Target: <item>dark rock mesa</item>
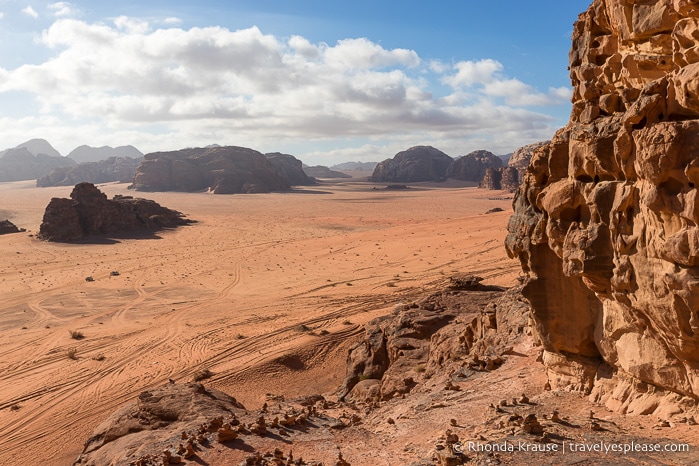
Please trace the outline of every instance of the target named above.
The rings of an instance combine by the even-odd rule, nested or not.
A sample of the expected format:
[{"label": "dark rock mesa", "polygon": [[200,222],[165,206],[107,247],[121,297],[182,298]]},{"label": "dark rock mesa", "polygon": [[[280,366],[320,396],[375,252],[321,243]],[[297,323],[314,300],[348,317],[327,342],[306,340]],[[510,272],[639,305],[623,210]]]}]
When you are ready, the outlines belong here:
[{"label": "dark rock mesa", "polygon": [[71,186],[83,182],[87,182],[95,184],[113,182],[127,183],[132,181],[141,160],[128,157],[111,157],[104,160],[93,162],[87,162],[81,163],[75,166],[56,168],[46,175],[38,178],[36,183],[37,187],[60,186]]},{"label": "dark rock mesa", "polygon": [[79,183],[73,190],[69,199],[61,198],[53,198],[49,203],[44,214],[38,237],[47,241],[68,242],[87,236],[120,234],[147,231],[153,231],[192,223],[179,212],[168,209],[151,200],[117,195],[111,200],[91,183]]}]

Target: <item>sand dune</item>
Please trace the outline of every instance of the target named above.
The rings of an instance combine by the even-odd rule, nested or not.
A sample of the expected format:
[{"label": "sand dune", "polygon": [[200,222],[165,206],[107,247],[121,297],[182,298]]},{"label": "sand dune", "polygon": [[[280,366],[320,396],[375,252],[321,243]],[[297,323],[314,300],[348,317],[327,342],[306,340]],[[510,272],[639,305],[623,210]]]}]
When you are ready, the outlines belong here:
[{"label": "sand dune", "polygon": [[[426,287],[457,271],[477,273],[493,284],[512,285],[519,270],[517,263],[506,258],[502,244],[511,203],[502,193],[451,184],[440,188],[425,184],[406,191],[372,190],[369,184],[349,180],[282,194],[215,196],[202,193],[149,193],[142,196],[187,214],[199,223],[144,239],[123,239],[75,244],[44,243],[29,235],[37,232],[44,208],[52,196],[68,197],[71,188],[34,188],[32,182],[0,183],[0,211],[28,233],[0,236],[0,436],[3,440],[0,464],[72,463],[90,432],[113,410],[143,390],[171,379],[188,382],[203,367],[215,374],[206,384],[232,394],[250,408],[260,406],[267,392],[294,394],[332,391],[341,381],[347,347],[359,335],[365,322],[418,295]],[[107,195],[130,194],[125,185],[111,184],[99,186]],[[492,207],[504,208],[503,213],[483,214]],[[71,339],[70,331],[82,332],[84,339]]]}]

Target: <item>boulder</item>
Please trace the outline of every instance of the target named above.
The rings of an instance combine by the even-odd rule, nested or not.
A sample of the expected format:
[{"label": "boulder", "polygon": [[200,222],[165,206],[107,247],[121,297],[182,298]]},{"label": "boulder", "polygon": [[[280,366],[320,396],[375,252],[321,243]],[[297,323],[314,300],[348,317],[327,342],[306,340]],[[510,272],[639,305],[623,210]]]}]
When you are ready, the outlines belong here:
[{"label": "boulder", "polygon": [[68,242],[86,236],[120,234],[144,231],[153,231],[192,223],[179,212],[168,209],[151,200],[117,195],[111,200],[91,183],[81,183],[76,185],[71,194],[71,199],[59,198],[51,199],[44,214],[38,237],[47,241]]},{"label": "boulder", "polygon": [[446,154],[431,146],[416,146],[398,153],[391,159],[384,160],[377,165],[368,180],[375,182],[400,182],[443,181],[447,178],[447,170],[454,160]]},{"label": "boulder", "polygon": [[279,175],[270,161],[261,153],[252,149],[233,146],[186,149],[170,152],[159,152],[146,154],[142,162],[138,167],[131,188],[140,191],[181,191],[190,192],[207,190],[215,194],[252,193],[260,193],[276,191],[289,191],[290,183]]},{"label": "boulder", "polygon": [[573,85],[573,109],[568,125],[556,132],[550,142],[534,151],[514,200],[515,213],[510,220],[506,245],[509,256],[519,258],[528,280],[523,292],[532,305],[535,327],[544,345],[543,359],[552,386],[582,390],[614,410],[648,414],[699,401],[699,243],[697,191],[699,180],[699,95],[696,78],[699,61],[696,28],[699,12],[695,2],[596,0],[575,24],[570,59],[570,72]]}]

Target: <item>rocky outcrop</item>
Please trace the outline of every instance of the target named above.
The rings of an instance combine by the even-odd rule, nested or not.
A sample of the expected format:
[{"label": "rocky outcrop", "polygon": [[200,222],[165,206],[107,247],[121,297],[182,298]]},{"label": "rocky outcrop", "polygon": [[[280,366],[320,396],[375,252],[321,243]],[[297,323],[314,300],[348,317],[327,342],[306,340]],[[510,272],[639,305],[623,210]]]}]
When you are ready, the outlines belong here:
[{"label": "rocky outcrop", "polygon": [[21,232],[20,231],[20,229],[16,227],[13,223],[8,220],[2,220],[4,221],[0,221],[0,235],[15,233]]},{"label": "rocky outcrop", "polygon": [[479,184],[479,188],[494,190],[505,190],[509,192],[516,192],[519,186],[519,180],[517,168],[512,167],[502,167],[498,169],[487,168],[483,177]]},{"label": "rocky outcrop", "polygon": [[345,162],[331,166],[330,169],[334,170],[361,171],[373,171],[377,164],[377,162],[363,162],[358,161],[354,162]]},{"label": "rocky outcrop", "polygon": [[184,225],[193,222],[184,218],[183,214],[166,208],[151,200],[116,195],[111,201],[91,183],[81,183],[76,185],[71,194],[71,199],[59,198],[51,199],[44,214],[38,237],[47,241],[68,242],[86,236],[120,234],[156,230]]},{"label": "rocky outcrop", "polygon": [[384,160],[377,165],[368,180],[375,182],[409,182],[432,181],[444,181],[447,175],[447,171],[453,160],[450,156],[431,146],[416,146],[398,153],[391,159]]},{"label": "rocky outcrop", "polygon": [[486,150],[476,150],[453,161],[446,174],[446,177],[465,181],[480,182],[484,176],[488,168],[498,169],[502,167],[502,159],[494,154]]},{"label": "rocky outcrop", "polygon": [[528,325],[528,306],[519,299],[518,288],[504,292],[500,288],[481,285],[479,277],[467,276],[463,277],[453,277],[443,291],[435,293],[418,301],[397,307],[392,315],[374,319],[365,326],[365,338],[349,350],[346,377],[337,394],[342,398],[364,402],[390,399],[398,395],[410,392],[415,386],[439,370],[449,361],[469,358],[477,370],[492,370],[503,362],[502,356],[508,341],[525,332]]},{"label": "rocky outcrop", "polygon": [[695,0],[656,1],[596,0],[575,24],[569,67],[574,88],[572,117],[566,127],[558,131],[547,145],[535,151],[514,201],[515,213],[509,224],[506,245],[509,255],[519,258],[529,280],[523,292],[531,303],[536,328],[544,346],[543,360],[553,386],[581,389],[614,410],[647,413],[670,408],[659,399],[692,404],[699,400],[699,214],[697,195],[699,176],[699,4]]},{"label": "rocky outcrop", "polygon": [[549,141],[542,141],[522,146],[515,150],[515,151],[509,159],[507,163],[507,167],[512,167],[516,169],[518,174],[518,179],[522,179],[533,155],[536,150],[547,145]]},{"label": "rocky outcrop", "polygon": [[53,170],[47,175],[37,179],[37,187],[60,186],[70,186],[83,182],[87,182],[95,184],[111,182],[119,182],[124,183],[132,181],[141,160],[127,157],[113,157],[97,162],[91,162],[81,163],[75,166],[58,168]]},{"label": "rocky outcrop", "polygon": [[276,152],[274,153],[268,153],[264,155],[271,163],[276,173],[291,186],[305,186],[315,184],[314,180],[308,177],[304,171],[302,162],[292,155]]},{"label": "rocky outcrop", "polygon": [[484,175],[479,184],[480,189],[481,188],[493,190],[498,190],[502,189],[501,181],[502,177],[502,171],[490,167],[486,169],[486,170]]},{"label": "rocky outcrop", "polygon": [[317,166],[307,166],[303,168],[306,175],[316,178],[352,178],[352,176],[342,172],[333,170],[325,166],[319,165]]},{"label": "rocky outcrop", "polygon": [[122,158],[141,159],[144,154],[133,146],[129,145],[125,146],[121,146],[114,148],[109,146],[93,147],[86,145],[81,145],[69,153],[67,156],[79,164],[90,162],[98,162],[117,157]]},{"label": "rocky outcrop", "polygon": [[72,159],[66,157],[62,157],[49,143],[44,140],[37,139],[31,140],[12,149],[6,150],[0,153],[0,182],[36,179],[46,175],[55,169],[63,167],[71,167],[76,165]]},{"label": "rocky outcrop", "polygon": [[158,152],[145,155],[135,174],[132,188],[139,191],[181,191],[190,192],[207,190],[215,194],[254,193],[262,193],[276,191],[286,191],[290,189],[289,183],[278,175],[271,162],[261,153],[252,149],[233,146],[186,149],[172,152]]}]

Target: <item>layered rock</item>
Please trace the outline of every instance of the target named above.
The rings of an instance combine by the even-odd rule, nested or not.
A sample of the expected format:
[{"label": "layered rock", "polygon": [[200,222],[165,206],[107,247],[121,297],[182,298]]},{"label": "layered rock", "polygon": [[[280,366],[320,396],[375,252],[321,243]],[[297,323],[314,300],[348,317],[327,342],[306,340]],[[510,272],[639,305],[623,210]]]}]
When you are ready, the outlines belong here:
[{"label": "layered rock", "polygon": [[552,385],[582,389],[614,409],[646,413],[660,409],[659,396],[694,403],[699,399],[699,245],[697,191],[699,169],[699,3],[695,0],[654,1],[596,0],[575,24],[570,59],[571,78],[574,86],[572,115],[568,126],[558,131],[547,145],[535,151],[514,202],[515,214],[510,221],[506,245],[509,255],[519,258],[529,280],[523,292],[532,304],[534,320],[545,350],[543,357]]},{"label": "layered rock", "polygon": [[480,182],[483,178],[488,168],[498,169],[502,167],[502,159],[491,152],[484,150],[477,150],[456,159],[448,169],[446,175],[447,177],[465,181]]},{"label": "layered rock", "polygon": [[22,144],[12,149],[8,149],[0,153],[0,182],[36,179],[46,175],[55,169],[74,166],[77,164],[71,159],[60,155],[47,141],[40,139],[35,139]]},{"label": "layered rock", "polygon": [[345,173],[339,171],[333,170],[325,166],[319,165],[317,166],[307,166],[303,168],[306,175],[316,178],[352,178],[352,176]]},{"label": "layered rock", "polygon": [[279,175],[270,161],[261,153],[252,149],[233,146],[221,147],[195,148],[169,152],[158,152],[145,155],[135,174],[132,188],[139,191],[181,191],[190,192],[207,190],[215,194],[258,193],[290,190],[290,184]]},{"label": "layered rock", "polygon": [[391,159],[384,160],[377,165],[368,180],[376,182],[410,182],[433,181],[444,181],[447,176],[447,171],[453,160],[450,156],[431,146],[416,146],[398,153]]},{"label": "layered rock", "polygon": [[91,183],[81,183],[76,185],[71,194],[71,199],[59,198],[52,198],[45,211],[38,237],[47,241],[66,242],[78,239],[85,236],[119,234],[176,227],[190,223],[180,212],[168,209],[151,200],[116,195],[111,201]]},{"label": "layered rock", "polygon": [[61,186],[70,186],[83,182],[87,182],[95,184],[111,182],[131,182],[141,161],[141,160],[128,157],[113,157],[97,162],[89,162],[81,163],[75,166],[58,168],[53,170],[48,174],[37,179],[36,187]]},{"label": "layered rock", "polygon": [[315,182],[304,171],[302,162],[292,155],[276,152],[274,153],[268,153],[264,155],[271,163],[276,173],[290,185],[293,186],[300,186],[313,185]]}]

